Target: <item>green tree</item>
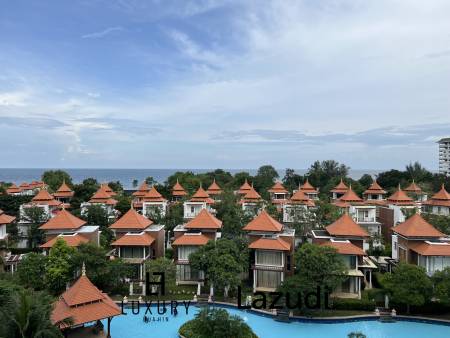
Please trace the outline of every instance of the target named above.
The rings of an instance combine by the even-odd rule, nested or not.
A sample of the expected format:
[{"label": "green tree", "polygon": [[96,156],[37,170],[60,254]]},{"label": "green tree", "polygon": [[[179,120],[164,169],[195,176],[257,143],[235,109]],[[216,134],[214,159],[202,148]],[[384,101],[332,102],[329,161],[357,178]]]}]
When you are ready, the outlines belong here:
[{"label": "green tree", "polygon": [[131,207],[131,203],[132,199],[131,196],[122,194],[120,195],[115,196],[115,199],[119,202],[115,205],[115,209],[118,210],[123,216]]},{"label": "green tree", "polygon": [[257,338],[249,326],[244,322],[242,318],[236,315],[231,316],[225,309],[211,309],[205,308],[197,313],[195,319],[187,322],[180,327],[179,332],[182,335],[187,338],[208,338],[212,337],[219,338]]},{"label": "green tree", "polygon": [[433,288],[434,290],[434,295],[438,300],[440,302],[449,305],[450,303],[450,267],[448,267],[443,270],[435,272],[432,277]]},{"label": "green tree", "polygon": [[440,231],[448,235],[450,235],[450,216],[438,215],[427,213],[425,213],[425,212],[421,214],[424,219],[431,224]]},{"label": "green tree", "polygon": [[21,196],[5,195],[1,195],[0,193],[0,209],[6,214],[18,217],[20,216],[19,213],[20,207],[23,203],[24,204],[31,202],[32,196]]},{"label": "green tree", "polygon": [[[1,303],[0,312],[2,320],[0,322],[0,336],[11,338],[58,338],[63,336],[57,326],[52,323],[50,319],[52,308],[52,299],[46,295],[40,292],[36,292],[22,289],[15,290],[11,287],[7,294],[3,293],[4,302]],[[71,319],[66,319],[64,323],[70,323]],[[4,290],[0,289],[0,294]]]},{"label": "green tree", "polygon": [[72,271],[79,270],[84,263],[86,267],[86,273],[89,278],[96,286],[105,291],[112,292],[121,291],[124,286],[123,279],[127,276],[130,271],[130,267],[122,259],[118,258],[111,260],[107,254],[108,250],[91,243],[85,243],[80,245],[73,255],[70,261]]},{"label": "green tree", "polygon": [[72,260],[76,252],[74,248],[69,247],[63,239],[58,239],[50,250],[47,263],[45,267],[45,277],[47,286],[49,291],[58,296],[66,287],[67,283],[73,279],[74,275]]},{"label": "green tree", "polygon": [[162,221],[165,226],[165,230],[167,231],[171,231],[178,225],[183,223],[184,217],[183,205],[180,203],[173,203],[175,204],[170,204],[166,213],[164,220]]},{"label": "green tree", "polygon": [[314,162],[309,169],[307,175],[309,180],[312,185],[322,188],[328,183],[330,179],[335,178],[345,178],[348,174],[350,168],[345,165],[337,162],[333,160],[326,160],[321,162],[319,161]]},{"label": "green tree", "polygon": [[62,170],[48,170],[50,171],[45,171],[42,175],[42,181],[48,185],[49,189],[51,192],[55,192],[61,185],[64,181],[69,187],[73,187],[71,176],[66,172]]},{"label": "green tree", "polygon": [[100,205],[95,204],[87,207],[87,212],[81,217],[86,221],[88,225],[95,225],[100,227],[101,233],[101,239],[102,245],[106,245],[110,243],[113,238],[113,233],[109,228],[110,222],[107,210]]},{"label": "green tree", "polygon": [[206,245],[199,248],[196,252],[192,253],[189,257],[190,264],[194,269],[204,271],[206,279],[217,289],[223,290],[226,298],[228,295],[228,291],[237,287],[241,281],[240,275],[244,270],[248,261],[248,250],[243,250],[232,240],[223,238],[216,241],[209,241]]},{"label": "green tree", "polygon": [[44,232],[38,228],[48,220],[48,216],[43,208],[36,206],[31,206],[23,209],[23,221],[27,222],[28,233],[27,234],[28,240],[28,244],[29,248],[34,248],[38,246],[43,243],[44,239]]},{"label": "green tree", "polygon": [[361,186],[365,189],[366,189],[373,183],[373,179],[371,175],[367,174],[364,174],[358,181]]},{"label": "green tree", "polygon": [[147,185],[152,186],[156,184],[157,184],[157,182],[152,176],[148,176],[145,180],[145,181]]},{"label": "green tree", "polygon": [[416,161],[416,162],[408,164],[405,171],[410,178],[413,179],[418,182],[428,181],[432,179],[432,173],[423,167],[420,163]]},{"label": "green tree", "polygon": [[[307,292],[315,292],[318,287],[322,290],[330,292],[345,280],[347,269],[342,259],[334,248],[306,243],[299,248],[295,254],[296,270],[294,275],[285,279],[279,289],[283,292],[299,293],[303,294]],[[320,301],[321,309],[324,305],[324,301]]]},{"label": "green tree", "polygon": [[79,209],[82,202],[84,202],[88,201],[91,197],[98,189],[100,185],[99,184],[97,180],[93,178],[88,178],[84,180],[83,180],[81,184],[76,184],[73,189],[74,191],[74,195],[71,201],[71,205],[73,209]]},{"label": "green tree", "polygon": [[427,275],[424,268],[419,266],[404,263],[400,263],[393,271],[393,273],[386,275],[383,281],[383,285],[390,293],[394,302],[401,304],[405,304],[407,308],[407,313],[410,314],[410,305],[418,306],[422,305],[429,299],[432,286],[431,280]]},{"label": "green tree", "polygon": [[288,191],[292,191],[298,189],[299,185],[301,185],[305,180],[303,176],[296,174],[294,169],[289,169],[289,168],[285,170],[285,175],[282,180],[283,184]]},{"label": "green tree", "polygon": [[257,174],[254,178],[254,185],[255,189],[259,191],[262,197],[268,200],[269,198],[269,193],[266,191],[272,187],[275,181],[279,176],[278,172],[276,170],[273,166],[269,165],[265,165],[258,168]]},{"label": "green tree", "polygon": [[45,290],[47,286],[43,277],[44,277],[45,268],[47,264],[47,257],[39,253],[29,253],[23,258],[21,262],[18,266],[17,275],[19,281],[23,286],[27,288],[31,288],[38,291]]},{"label": "green tree", "polygon": [[154,275],[152,273],[159,272],[163,272],[165,279],[165,284],[171,287],[175,285],[176,277],[176,267],[172,260],[164,257],[161,257],[156,259],[147,261],[146,264],[146,272],[149,272],[150,276],[150,281],[155,282],[160,282],[160,276]]},{"label": "green tree", "polygon": [[132,184],[133,188],[137,188],[138,184],[139,183],[137,179],[133,179]]},{"label": "green tree", "polygon": [[234,238],[242,235],[242,229],[252,218],[243,211],[241,206],[238,202],[237,196],[229,191],[225,191],[221,197],[221,201],[214,204],[214,208],[216,211],[216,215],[218,219],[222,220],[223,223],[222,228],[222,236],[225,238]]}]

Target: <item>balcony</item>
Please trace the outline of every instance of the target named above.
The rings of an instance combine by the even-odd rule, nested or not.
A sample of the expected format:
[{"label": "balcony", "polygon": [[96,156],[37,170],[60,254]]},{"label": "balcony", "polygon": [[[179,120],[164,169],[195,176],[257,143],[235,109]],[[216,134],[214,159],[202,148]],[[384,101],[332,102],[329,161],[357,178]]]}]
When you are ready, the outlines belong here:
[{"label": "balcony", "polygon": [[360,216],[362,217],[356,217],[355,220],[356,223],[375,223],[376,221],[376,217],[366,217]]}]

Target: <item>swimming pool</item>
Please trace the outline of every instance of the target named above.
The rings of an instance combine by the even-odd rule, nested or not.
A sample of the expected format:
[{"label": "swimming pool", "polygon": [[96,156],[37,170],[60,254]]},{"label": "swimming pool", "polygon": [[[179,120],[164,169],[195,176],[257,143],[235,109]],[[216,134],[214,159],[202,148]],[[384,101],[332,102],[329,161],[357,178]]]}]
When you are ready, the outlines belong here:
[{"label": "swimming pool", "polygon": [[[320,323],[296,322],[286,323],[276,322],[271,318],[250,312],[246,312],[233,308],[225,307],[230,314],[237,314],[249,325],[260,338],[277,338],[281,337],[292,338],[330,338],[347,338],[348,333],[355,331],[363,332],[368,338],[421,338],[425,337],[442,338],[450,338],[450,326],[410,321],[398,321],[394,323],[384,323],[374,320],[332,323]],[[157,316],[156,307],[152,306],[153,315],[147,313],[148,323],[143,322],[145,307],[141,307],[139,315],[133,315],[130,309],[124,310],[128,314],[113,318],[111,325],[112,338],[177,338],[178,329],[186,321],[192,319],[199,309],[191,305],[187,316],[181,305],[177,316],[167,315]]]}]

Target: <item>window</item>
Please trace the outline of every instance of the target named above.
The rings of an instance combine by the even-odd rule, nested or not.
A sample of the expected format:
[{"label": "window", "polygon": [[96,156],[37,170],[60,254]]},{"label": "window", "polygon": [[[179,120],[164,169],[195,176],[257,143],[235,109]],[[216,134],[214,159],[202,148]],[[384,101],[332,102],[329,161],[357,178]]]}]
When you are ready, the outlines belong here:
[{"label": "window", "polygon": [[276,271],[272,271],[256,270],[256,275],[257,281],[256,285],[257,287],[270,288],[277,288],[281,283],[281,278],[282,272]]},{"label": "window", "polygon": [[192,215],[195,211],[195,210],[194,206],[191,206],[191,213]]},{"label": "window", "polygon": [[119,255],[123,258],[144,258],[143,255],[144,255],[143,248],[141,247],[135,247],[130,246],[126,247],[121,247],[120,250],[121,255]]},{"label": "window", "polygon": [[256,253],[256,264],[259,265],[282,266],[283,266],[283,253],[279,251],[271,251],[257,250]]},{"label": "window", "polygon": [[347,268],[352,269],[356,269],[356,266],[357,256],[351,255],[342,255],[341,257],[345,264]]},{"label": "window", "polygon": [[181,260],[187,260],[189,259],[189,255],[197,250],[197,247],[195,246],[180,246],[178,249],[178,259]]},{"label": "window", "polygon": [[200,275],[199,271],[194,269],[189,265],[177,265],[177,274],[178,280],[185,281],[193,281],[198,280],[200,279]]}]

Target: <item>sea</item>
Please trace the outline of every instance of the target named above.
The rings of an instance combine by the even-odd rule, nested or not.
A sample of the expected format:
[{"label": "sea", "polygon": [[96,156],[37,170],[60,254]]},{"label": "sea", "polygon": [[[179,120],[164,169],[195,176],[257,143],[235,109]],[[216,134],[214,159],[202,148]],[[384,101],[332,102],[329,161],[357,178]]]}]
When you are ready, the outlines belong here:
[{"label": "sea", "polygon": [[[168,177],[178,171],[190,171],[197,174],[213,171],[215,169],[110,169],[88,168],[60,168],[69,173],[74,183],[79,183],[88,178],[94,178],[101,182],[120,181],[125,189],[134,189],[132,184],[134,179],[140,182],[151,175],[158,183],[164,183]],[[0,182],[11,182],[17,184],[24,182],[30,182],[36,180],[40,180],[43,172],[47,170],[55,170],[55,168],[0,168]],[[358,179],[366,173],[375,176],[383,170],[365,169],[350,169],[349,176],[354,179]],[[244,171],[252,175],[256,175],[257,169],[223,169],[233,174]],[[308,169],[295,169],[296,173],[304,176]],[[281,179],[284,175],[285,169],[277,169]]]}]

